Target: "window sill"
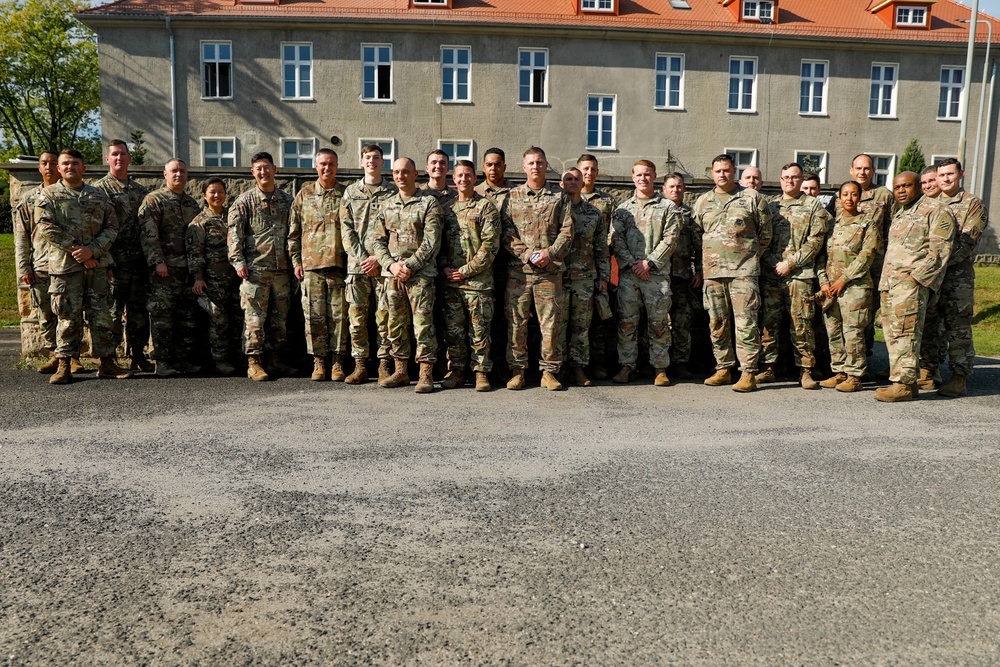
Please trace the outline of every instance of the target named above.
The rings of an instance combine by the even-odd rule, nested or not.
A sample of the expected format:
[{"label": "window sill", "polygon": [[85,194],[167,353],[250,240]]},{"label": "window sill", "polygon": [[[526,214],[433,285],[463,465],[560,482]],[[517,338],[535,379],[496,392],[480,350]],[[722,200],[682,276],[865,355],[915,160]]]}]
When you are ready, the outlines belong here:
[{"label": "window sill", "polygon": [[828,118],[831,116],[825,112],[799,112],[799,117],[824,118]]},{"label": "window sill", "polygon": [[391,104],[395,103],[395,99],[369,98],[359,97],[359,101],[364,103],[381,104]]},{"label": "window sill", "polygon": [[231,101],[235,98],[232,96],[224,96],[226,97],[216,96],[208,97],[202,96],[201,99],[203,101]]},{"label": "window sill", "polygon": [[869,115],[869,120],[898,120],[898,117],[895,115]]},{"label": "window sill", "polygon": [[654,105],[654,111],[663,111],[682,112],[686,111],[686,108],[682,106],[673,107],[669,106],[658,106]]},{"label": "window sill", "polygon": [[615,147],[586,146],[586,150],[590,151],[601,152],[616,152],[619,150]]},{"label": "window sill", "polygon": [[960,117],[937,117],[937,121],[942,122],[948,122],[953,123],[962,121]]},{"label": "window sill", "polygon": [[470,99],[464,100],[446,100],[438,97],[437,103],[444,105],[459,105],[472,106],[474,102]]},{"label": "window sill", "polygon": [[550,107],[551,105],[546,102],[518,102],[517,105],[524,107]]},{"label": "window sill", "polygon": [[280,100],[287,102],[316,102],[317,100],[312,97],[281,97]]},{"label": "window sill", "polygon": [[743,110],[739,109],[727,109],[728,113],[732,114],[749,115],[753,115],[757,113],[756,109]]}]

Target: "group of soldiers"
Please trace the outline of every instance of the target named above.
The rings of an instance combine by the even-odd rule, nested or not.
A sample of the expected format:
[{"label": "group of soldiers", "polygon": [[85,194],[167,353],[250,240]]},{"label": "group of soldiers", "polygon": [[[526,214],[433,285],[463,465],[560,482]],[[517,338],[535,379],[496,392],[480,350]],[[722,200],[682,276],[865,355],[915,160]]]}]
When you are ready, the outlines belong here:
[{"label": "group of soldiers", "polygon": [[[780,169],[781,195],[761,195],[761,173],[749,167],[737,182],[734,159],[725,153],[712,159],[713,188],[687,207],[683,174],[666,174],[659,192],[655,162],[639,159],[630,170],[635,192],[621,202],[597,188],[598,159],[586,153],[553,184],[544,150],[533,146],[523,153],[524,184],[508,183],[504,151],[491,147],[484,155],[485,181],[477,184],[476,164],[434,150],[426,157],[426,183],[418,186],[415,160],[404,156],[392,162],[390,183],[379,145],[361,147],[362,178],[346,187],[337,180],[338,155],[325,147],[315,157],[316,178],[293,196],[276,186],[274,158],[263,151],[250,159],[254,185],[229,203],[225,180],[213,176],[202,184],[203,205],[187,193],[188,167],[178,158],[164,165],[164,186],[150,193],[130,177],[128,145],[116,139],[107,146],[108,174],[92,185],[83,182],[83,157],[72,148],[39,157],[43,184],[22,198],[14,213],[18,279],[30,292],[51,358],[42,368],[56,385],[69,382],[77,370],[85,314],[99,377],[128,378],[133,370],[166,376],[197,371],[197,308],[207,311],[209,348],[216,372],[233,375],[236,331],[251,380],[295,372],[284,361],[291,297],[300,288],[306,350],[313,358],[312,380],[369,382],[369,324],[374,321],[380,386],[408,386],[410,359],[420,366],[415,392],[432,392],[442,326],[448,369],[439,386],[452,389],[473,381],[476,391],[490,391],[491,343],[497,333],[506,338],[507,389],[523,389],[529,360],[529,321],[538,319],[541,387],[558,391],[566,380],[582,387],[608,377],[601,353],[614,338],[620,368],[611,380],[622,384],[637,380],[641,346],[659,387],[690,377],[692,315],[704,305],[717,368],[704,384],[748,392],[776,379],[779,332],[786,317],[802,388],[860,389],[871,351],[874,313],[880,304],[892,384],[874,392],[879,401],[912,400],[920,388],[934,388],[939,365],[947,358],[953,374],[937,391],[946,396],[964,395],[974,356],[971,335],[974,248],[987,223],[983,202],[961,190],[961,164],[949,159],[922,174],[901,173],[890,190],[873,185],[873,159],[863,154],[853,159],[851,176],[826,208],[819,199],[819,180],[794,162]],[[816,305],[821,307],[830,347],[832,376],[817,383],[814,324]],[[506,329],[498,332],[494,295],[503,300]],[[132,369],[118,367],[115,350],[123,343]]]}]

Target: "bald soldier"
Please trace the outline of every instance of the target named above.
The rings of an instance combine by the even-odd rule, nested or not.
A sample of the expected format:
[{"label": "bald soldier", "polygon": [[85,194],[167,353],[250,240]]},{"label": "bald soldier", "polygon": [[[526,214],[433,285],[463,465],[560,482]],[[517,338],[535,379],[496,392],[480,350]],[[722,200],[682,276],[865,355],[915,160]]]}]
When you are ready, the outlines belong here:
[{"label": "bald soldier", "polygon": [[908,170],[897,176],[893,183],[893,195],[899,207],[893,217],[886,245],[885,260],[879,287],[883,331],[889,355],[891,386],[876,389],[875,399],[885,402],[911,401],[917,398],[918,359],[926,311],[931,292],[940,288],[952,249],[955,232],[955,218],[947,205],[922,193],[919,186],[919,175]]},{"label": "bald soldier", "polygon": [[763,184],[762,173],[756,166],[748,166],[743,171],[739,183],[743,187],[760,191]]}]

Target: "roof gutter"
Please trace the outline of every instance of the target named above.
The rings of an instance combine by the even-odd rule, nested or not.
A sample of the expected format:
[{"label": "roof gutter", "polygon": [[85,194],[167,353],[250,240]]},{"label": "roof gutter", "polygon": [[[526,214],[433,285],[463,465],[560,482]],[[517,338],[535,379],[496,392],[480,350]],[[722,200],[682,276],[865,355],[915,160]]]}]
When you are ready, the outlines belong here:
[{"label": "roof gutter", "polygon": [[171,16],[165,16],[165,27],[169,34],[170,87],[171,93],[171,114],[172,136],[172,157],[179,157],[178,132],[178,117],[176,100],[177,96],[175,41],[174,34],[171,25]]}]

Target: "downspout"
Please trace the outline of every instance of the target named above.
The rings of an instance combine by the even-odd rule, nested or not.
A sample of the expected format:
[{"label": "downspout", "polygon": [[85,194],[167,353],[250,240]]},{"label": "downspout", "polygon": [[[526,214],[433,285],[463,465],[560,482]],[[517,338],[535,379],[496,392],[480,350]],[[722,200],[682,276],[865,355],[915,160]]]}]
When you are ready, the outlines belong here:
[{"label": "downspout", "polygon": [[989,101],[987,106],[986,121],[986,131],[984,140],[983,153],[984,158],[980,173],[978,175],[979,184],[976,193],[981,199],[983,196],[987,170],[986,165],[994,163],[989,159],[990,151],[990,140],[991,134],[989,130],[992,124],[995,93],[995,85],[997,73],[997,63],[995,59],[992,64],[989,88]]},{"label": "downspout", "polygon": [[171,27],[171,19],[168,15],[165,19],[165,27],[169,34],[170,85],[171,95],[171,113],[172,135],[172,157],[179,157],[178,132],[178,121],[176,100],[177,96],[176,89],[176,67],[175,44],[174,34]]}]

